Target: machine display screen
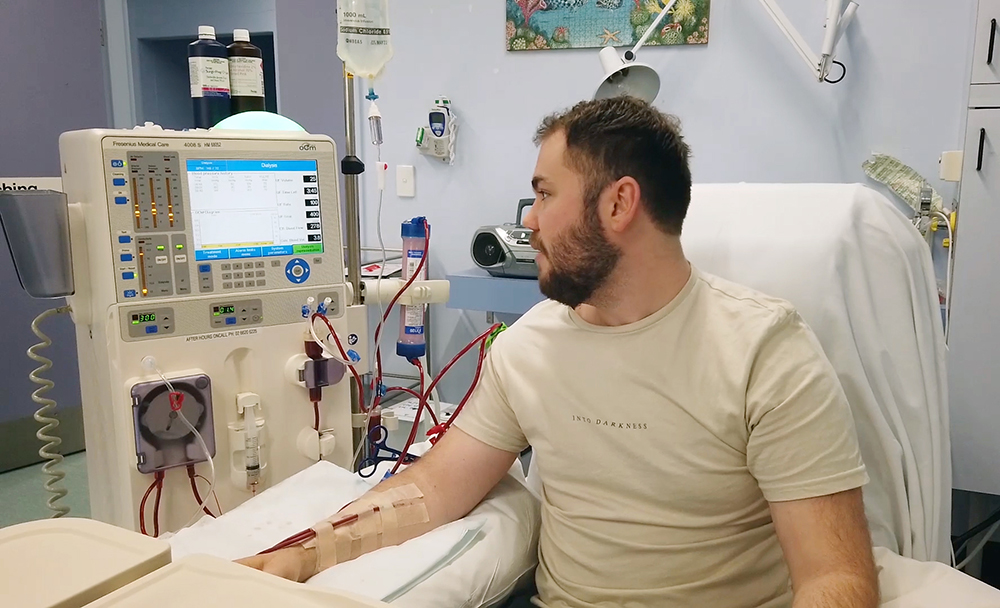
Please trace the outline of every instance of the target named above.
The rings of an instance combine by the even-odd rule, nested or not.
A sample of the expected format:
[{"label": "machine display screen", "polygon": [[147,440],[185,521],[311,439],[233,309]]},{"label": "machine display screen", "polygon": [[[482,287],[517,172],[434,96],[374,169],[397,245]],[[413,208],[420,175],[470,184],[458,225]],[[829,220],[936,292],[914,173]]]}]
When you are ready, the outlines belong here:
[{"label": "machine display screen", "polygon": [[215,160],[199,159],[186,161],[196,260],[236,259],[323,253],[317,160]]},{"label": "machine display screen", "polygon": [[156,322],[156,313],[139,313],[137,314],[132,314],[132,324],[139,324],[151,322]]}]

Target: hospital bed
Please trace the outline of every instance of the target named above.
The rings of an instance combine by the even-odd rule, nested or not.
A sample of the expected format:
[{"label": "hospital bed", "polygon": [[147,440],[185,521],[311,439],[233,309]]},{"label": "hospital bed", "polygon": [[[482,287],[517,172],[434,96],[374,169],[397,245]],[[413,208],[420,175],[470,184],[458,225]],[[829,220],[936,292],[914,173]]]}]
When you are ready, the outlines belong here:
[{"label": "hospital bed", "polygon": [[[738,185],[697,185],[682,240],[689,257],[700,269],[792,301],[813,329],[839,375],[853,411],[871,483],[865,489],[866,512],[870,520],[884,608],[921,608],[935,606],[1000,607],[1000,592],[949,567],[950,459],[944,341],[935,283],[928,247],[904,216],[882,195],[859,185]],[[525,477],[516,464],[508,477],[468,517],[398,547],[390,547],[333,568],[313,578],[305,587],[333,589],[407,608],[496,606],[531,579],[536,559],[539,481],[532,466]],[[283,481],[214,521],[206,518],[169,539],[174,559],[186,564],[201,553],[228,559],[254,553],[324,517],[367,489],[367,482],[323,461]]]}]

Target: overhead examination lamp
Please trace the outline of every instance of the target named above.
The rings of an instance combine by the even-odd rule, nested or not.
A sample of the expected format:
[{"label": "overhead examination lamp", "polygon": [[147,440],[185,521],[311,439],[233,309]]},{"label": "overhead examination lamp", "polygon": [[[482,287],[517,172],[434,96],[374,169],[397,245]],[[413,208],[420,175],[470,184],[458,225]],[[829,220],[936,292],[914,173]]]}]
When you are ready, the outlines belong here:
[{"label": "overhead examination lamp", "polygon": [[[671,0],[662,10],[634,47],[620,56],[614,48],[609,46],[601,49],[599,56],[605,75],[594,95],[594,100],[626,95],[632,96],[650,103],[656,98],[660,87],[660,79],[655,70],[649,65],[635,61],[638,51],[656,30],[678,0]],[[856,14],[859,4],[849,0],[845,9],[843,0],[828,0],[825,26],[826,30],[821,54],[817,57],[774,0],[759,0],[765,9],[797,51],[819,82],[840,82],[827,80],[834,61],[836,47]]]}]

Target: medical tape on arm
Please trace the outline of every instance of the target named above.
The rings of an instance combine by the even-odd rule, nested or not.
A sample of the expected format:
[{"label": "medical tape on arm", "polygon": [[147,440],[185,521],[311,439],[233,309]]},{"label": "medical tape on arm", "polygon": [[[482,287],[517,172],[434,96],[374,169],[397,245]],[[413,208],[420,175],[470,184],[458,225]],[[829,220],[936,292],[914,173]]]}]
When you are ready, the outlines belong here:
[{"label": "medical tape on arm", "polygon": [[372,504],[366,511],[360,513],[356,523],[348,527],[352,540],[351,559],[355,559],[361,555],[377,550],[381,545],[381,518],[379,513]]},{"label": "medical tape on arm", "polygon": [[334,528],[332,523],[348,515],[343,511],[332,518],[318,523],[312,528],[316,533],[315,537],[302,546],[316,549],[317,555],[316,573],[320,571],[383,547],[399,544],[403,538],[400,529],[430,521],[423,494],[415,484],[409,484],[381,492],[372,492],[362,504],[354,503],[351,510],[356,510],[357,520]]},{"label": "medical tape on arm", "polygon": [[372,497],[373,504],[377,504],[381,510],[390,510],[394,511],[398,527],[402,528],[431,521],[430,520],[423,494],[415,484],[409,484],[379,493]]},{"label": "medical tape on arm", "polygon": [[339,553],[336,546],[336,531],[333,527],[331,521],[325,520],[313,526],[312,529],[316,534],[314,538],[303,544],[304,548],[309,549],[315,549],[316,555],[316,561],[314,574],[318,573],[338,563],[338,557]]}]

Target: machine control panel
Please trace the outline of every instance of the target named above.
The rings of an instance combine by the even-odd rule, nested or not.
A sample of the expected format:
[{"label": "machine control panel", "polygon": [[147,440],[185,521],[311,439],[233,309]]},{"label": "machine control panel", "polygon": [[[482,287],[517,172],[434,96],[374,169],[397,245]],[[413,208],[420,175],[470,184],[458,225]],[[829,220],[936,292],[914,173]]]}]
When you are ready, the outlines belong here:
[{"label": "machine control panel", "polygon": [[212,303],[210,306],[211,324],[213,328],[235,327],[258,324],[263,321],[263,302],[258,299],[220,303]]},{"label": "machine control panel", "polygon": [[339,235],[339,215],[336,211],[336,158],[322,146],[289,142],[267,144],[251,141],[192,142],[171,138],[154,142],[104,141],[105,179],[118,303],[129,304],[152,298],[178,298],[238,292],[258,292],[343,282],[341,252],[329,250],[325,241]]},{"label": "machine control panel", "polygon": [[339,319],[346,315],[347,285],[313,287],[282,289],[249,296],[215,293],[211,295],[170,301],[168,306],[137,301],[130,305],[121,307],[118,313],[122,339],[127,342],[173,339],[196,340],[229,335],[234,331],[255,333],[262,328],[301,323],[304,331],[308,323],[301,315],[301,307],[311,296],[317,303],[330,298],[327,315],[331,319]]},{"label": "machine control panel", "polygon": [[169,307],[133,311],[123,316],[123,321],[127,326],[128,335],[133,338],[155,337],[161,335],[169,335],[174,333],[176,325],[176,320],[174,309]]}]

